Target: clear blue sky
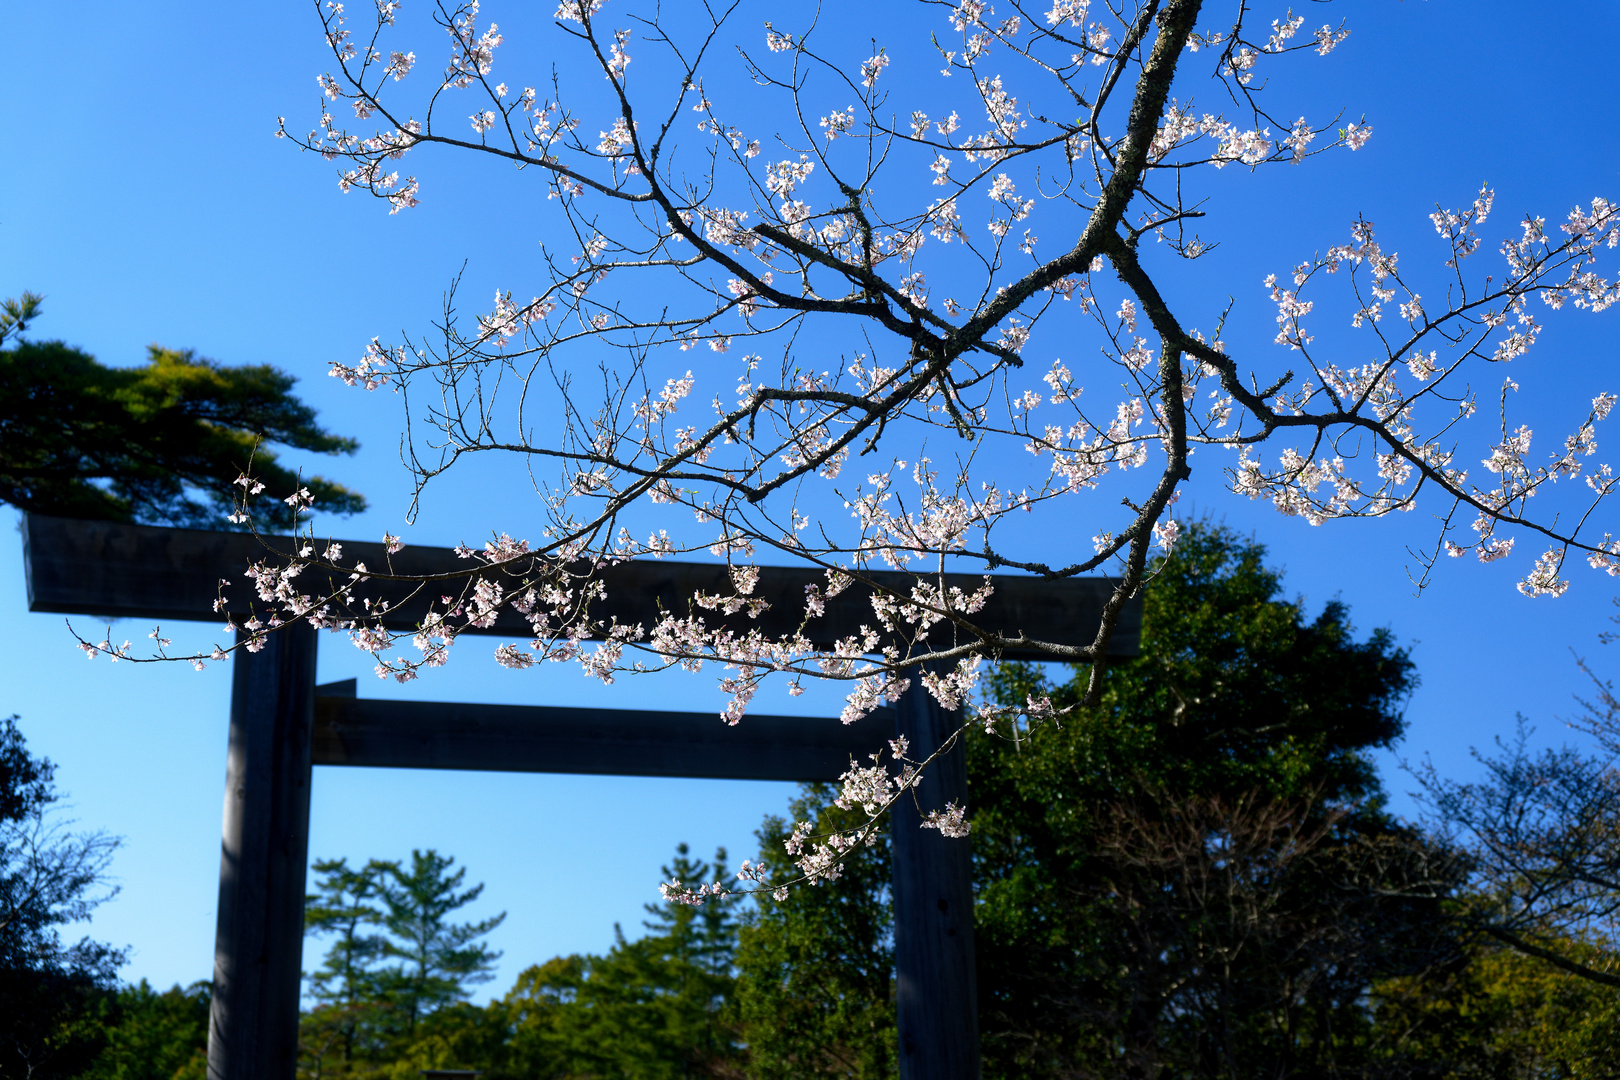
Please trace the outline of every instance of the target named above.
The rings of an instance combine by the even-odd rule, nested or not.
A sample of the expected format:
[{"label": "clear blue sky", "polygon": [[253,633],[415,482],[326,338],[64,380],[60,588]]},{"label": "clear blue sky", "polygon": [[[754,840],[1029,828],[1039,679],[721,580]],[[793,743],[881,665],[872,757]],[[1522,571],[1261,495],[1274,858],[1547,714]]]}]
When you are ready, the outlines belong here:
[{"label": "clear blue sky", "polygon": [[[535,291],[526,270],[546,229],[545,206],[509,173],[421,153],[410,164],[426,182],[423,206],[391,218],[370,200],[338,194],[331,167],[270,137],[278,114],[303,129],[318,108],[314,75],[328,67],[311,4],[104,3],[19,6],[0,45],[0,294],[41,291],[48,301],[33,336],[62,338],[112,363],[138,363],[151,341],[237,363],[274,363],[294,373],[328,424],[363,441],[358,457],[315,467],[366,492],[374,509],[333,529],[363,539],[399,529],[410,489],[398,461],[396,401],[347,389],[324,375],[332,359],[354,360],[372,335],[424,328],[452,274],[467,260],[467,295],[480,303],[496,286]],[[1405,264],[1437,258],[1426,216],[1437,201],[1460,206],[1489,179],[1503,226],[1528,211],[1553,219],[1596,193],[1620,198],[1620,151],[1604,120],[1614,81],[1603,62],[1618,28],[1607,5],[1469,0],[1304,4],[1313,23],[1344,16],[1353,31],[1308,96],[1313,107],[1367,116],[1377,134],[1362,152],[1221,183],[1222,248],[1197,270],[1240,302],[1235,341],[1265,342],[1272,313],[1258,282],[1314,250],[1340,241],[1358,211],[1378,222]],[[492,991],[503,991],[521,967],[565,951],[606,949],[616,920],[633,933],[676,842],[748,856],[762,815],[784,810],[791,786],[721,782],[319,770],[314,797],[313,856],[403,857],[414,845],[455,854],[488,888],[479,913],[510,912],[495,941],[508,954]],[[136,947],[126,977],[185,983],[210,974],[229,671],[86,663],[56,617],[26,614],[18,541],[0,541],[0,712],[19,712],[32,746],[56,760],[80,822],[127,838],[115,866],[125,891],[93,921],[97,937]],[[1469,746],[1487,744],[1524,711],[1554,740],[1580,686],[1572,649],[1610,673],[1620,666],[1595,640],[1612,612],[1610,582],[1580,568],[1565,599],[1528,601],[1511,588],[1524,566],[1450,563],[1421,600],[1410,595],[1405,546],[1431,540],[1422,510],[1395,522],[1349,522],[1315,529],[1222,494],[1213,467],[1196,473],[1186,501],[1262,539],[1309,608],[1342,597],[1360,627],[1390,626],[1415,655],[1424,683],[1410,702],[1404,752],[1466,775]],[[602,689],[568,668],[513,674],[466,655],[408,692],[427,699],[717,707],[708,682],[681,678]],[[1543,344],[1515,369],[1535,418],[1566,422],[1556,403],[1620,386],[1612,343],[1619,314],[1551,319]],[[409,542],[449,544],[536,521],[523,495],[491,470],[432,492]],[[369,659],[335,638],[322,643],[321,678],[359,676],[369,697],[402,692],[369,677]],[[485,8],[512,35],[543,33],[550,2],[506,12],[493,0]],[[898,44],[915,8],[881,4],[870,34]],[[828,709],[827,695],[763,703],[771,711]],[[178,628],[181,641],[213,639],[213,627]],[[429,39],[420,63],[436,66],[442,45]],[[1391,767],[1394,791],[1411,786]],[[940,13],[925,8],[924,34]]]}]

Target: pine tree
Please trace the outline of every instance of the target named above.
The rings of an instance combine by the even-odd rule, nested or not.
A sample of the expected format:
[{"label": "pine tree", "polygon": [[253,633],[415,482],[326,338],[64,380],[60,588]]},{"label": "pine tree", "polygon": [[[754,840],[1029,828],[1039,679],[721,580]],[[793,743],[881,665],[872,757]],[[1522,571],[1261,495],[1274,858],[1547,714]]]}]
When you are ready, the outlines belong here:
[{"label": "pine tree", "polygon": [[[0,501],[26,511],[81,518],[230,529],[237,499],[246,498],[258,527],[286,527],[292,514],[282,499],[302,487],[309,489],[316,510],[346,514],[365,509],[362,496],[321,477],[304,477],[278,464],[268,442],[323,454],[353,454],[359,444],[320,428],[314,410],[291,393],[295,378],[270,365],[227,367],[191,352],[149,346],[145,364],[113,368],[60,341],[24,342],[18,335],[39,312],[40,297],[28,294],[0,305],[0,343],[18,336],[12,347],[0,348]],[[250,495],[234,483],[245,472],[264,482],[265,491]]]},{"label": "pine tree", "polygon": [[[670,901],[648,905],[647,935],[630,942],[616,925],[614,946],[605,956],[562,956],[523,971],[511,993],[490,1007],[504,1010],[513,1033],[504,1058],[480,1064],[494,1075],[596,1077],[618,1080],[687,1080],[694,1077],[736,1077],[743,1057],[735,1019],[728,1007],[734,996],[738,897],[720,897],[695,908]],[[662,868],[663,878],[692,888],[730,879],[725,850],[718,851],[712,864],[691,857],[688,845],[680,844],[672,864]]]},{"label": "pine tree", "polygon": [[322,1057],[328,1045],[335,1042],[344,1063],[354,1061],[360,1049],[373,1048],[382,1019],[376,962],[383,956],[385,938],[376,931],[384,917],[379,902],[391,864],[375,860],[352,870],[345,859],[315,861],[316,892],[305,900],[305,933],[336,935],[319,969],[310,976],[310,995],[318,1004],[307,1022],[312,1050]]},{"label": "pine tree", "polygon": [[420,1018],[450,1003],[468,999],[471,986],[490,980],[501,953],[478,940],[504,922],[505,913],[472,923],[450,923],[449,915],[477,900],[485,888],[482,883],[460,892],[467,868],[450,871],[455,860],[431,850],[413,850],[409,871],[391,862],[381,884],[383,940],[380,954],[384,959],[398,961],[380,972],[380,995],[395,1006],[406,1033],[413,1033]]},{"label": "pine tree", "polygon": [[[671,956],[710,976],[726,978],[732,974],[737,934],[737,910],[742,898],[738,896],[723,896],[698,906],[667,900],[643,905],[650,918],[642,923],[651,937],[667,943],[666,948]],[[730,883],[726,849],[718,848],[712,865],[690,855],[689,844],[678,843],[673,864],[660,868],[665,881],[694,889],[709,883]]]}]

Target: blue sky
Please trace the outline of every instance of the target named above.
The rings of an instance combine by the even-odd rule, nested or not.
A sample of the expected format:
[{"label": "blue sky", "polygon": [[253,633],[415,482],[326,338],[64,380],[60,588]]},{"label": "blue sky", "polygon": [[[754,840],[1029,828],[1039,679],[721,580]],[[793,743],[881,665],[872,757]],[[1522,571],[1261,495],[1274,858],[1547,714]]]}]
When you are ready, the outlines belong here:
[{"label": "blue sky", "polygon": [[[338,194],[331,167],[271,137],[278,114],[301,130],[317,115],[316,73],[328,68],[312,5],[107,4],[26,5],[11,13],[0,51],[0,294],[44,292],[47,310],[32,334],[65,339],[112,363],[138,363],[151,341],[236,363],[274,363],[301,377],[300,393],[364,447],[356,458],[311,464],[367,493],[373,509],[332,529],[361,539],[399,530],[411,489],[396,457],[400,419],[394,398],[351,390],[324,375],[331,360],[353,361],[373,335],[425,328],[451,276],[467,261],[466,295],[480,302],[497,287],[535,291],[529,269],[547,228],[544,199],[511,171],[424,153],[409,164],[424,178],[424,205],[391,218],[371,200]],[[1171,286],[1189,304],[1240,301],[1228,341],[1267,342],[1272,313],[1259,281],[1346,237],[1350,219],[1363,212],[1412,263],[1441,259],[1426,217],[1437,201],[1462,206],[1485,179],[1495,185],[1501,227],[1528,211],[1554,219],[1596,194],[1620,197],[1620,150],[1600,117],[1614,87],[1600,57],[1617,34],[1612,8],[1574,3],[1514,4],[1484,0],[1371,0],[1305,8],[1312,23],[1345,17],[1353,34],[1299,94],[1309,109],[1369,119],[1377,134],[1364,150],[1250,176],[1228,169],[1213,188],[1211,231],[1225,246]],[[508,955],[491,991],[503,990],[522,966],[563,952],[606,949],[616,920],[633,932],[677,841],[748,857],[761,816],[785,809],[789,784],[320,770],[315,784],[313,856],[396,857],[426,846],[457,856],[488,888],[476,914],[510,912],[495,941]],[[19,712],[31,745],[55,759],[81,825],[122,834],[121,896],[96,914],[94,934],[136,948],[125,976],[166,984],[206,977],[210,971],[229,672],[84,661],[57,617],[26,614],[19,543],[0,540],[0,713]],[[1530,601],[1512,589],[1527,559],[1489,566],[1451,562],[1420,600],[1406,581],[1407,547],[1432,540],[1424,510],[1393,521],[1308,525],[1223,494],[1216,469],[1196,464],[1185,502],[1263,540],[1308,608],[1341,597],[1362,629],[1388,625],[1412,651],[1424,682],[1409,704],[1405,753],[1466,776],[1469,746],[1487,744],[1523,711],[1554,741],[1581,685],[1571,653],[1590,656],[1603,673],[1618,666],[1596,640],[1613,611],[1609,581],[1580,568],[1565,599]],[[370,659],[336,638],[322,642],[321,678],[360,676],[363,695],[554,704],[719,706],[709,682],[679,677],[600,688],[569,668],[514,674],[469,655],[405,691],[369,677]],[[1532,422],[1562,426],[1597,390],[1619,386],[1611,315],[1552,318],[1542,344],[1515,368]],[[449,544],[536,522],[526,484],[493,466],[432,489],[408,542]],[[568,64],[546,24],[551,4],[504,7],[491,0],[484,13],[502,23],[511,45]],[[871,35],[894,46],[934,28],[940,11],[895,4],[866,9]],[[772,712],[828,710],[830,695],[761,701]],[[213,640],[213,627],[184,627],[180,642]],[[437,65],[442,45],[422,38],[422,64]],[[1390,760],[1389,784],[1398,794],[1410,786]]]}]

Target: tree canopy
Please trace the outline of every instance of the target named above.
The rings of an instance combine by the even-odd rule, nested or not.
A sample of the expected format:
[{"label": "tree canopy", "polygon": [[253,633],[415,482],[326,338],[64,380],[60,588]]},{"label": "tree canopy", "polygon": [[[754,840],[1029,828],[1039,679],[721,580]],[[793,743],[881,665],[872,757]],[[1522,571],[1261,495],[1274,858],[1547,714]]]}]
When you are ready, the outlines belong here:
[{"label": "tree canopy", "polygon": [[[270,443],[321,454],[352,454],[359,443],[321,428],[314,410],[291,393],[297,379],[270,365],[226,366],[188,351],[149,346],[144,364],[114,368],[61,341],[36,342],[19,340],[0,350],[0,500],[26,511],[70,517],[216,528],[233,528],[243,502],[266,527],[285,528],[294,518],[284,498],[306,488],[316,510],[342,514],[358,512],[366,505],[361,495],[322,477],[305,477],[279,463]],[[22,301],[9,301],[0,338],[17,337],[39,310],[39,298],[26,293]],[[250,472],[265,488],[247,493],[235,481]]]},{"label": "tree canopy", "polygon": [[80,1075],[83,1080],[205,1080],[207,1035],[209,1024],[211,985],[207,980],[158,992],[143,978],[138,984],[122,986],[102,999],[92,1019],[105,1035],[105,1044],[88,1069]]},{"label": "tree canopy", "polygon": [[[1331,600],[1314,613],[1287,597],[1261,546],[1219,527],[1195,523],[1150,570],[1141,655],[1109,670],[1099,702],[1039,724],[967,737],[980,1019],[988,1080],[1291,1077],[1483,1079],[1551,1068],[1549,1075],[1600,1076],[1616,1013],[1602,986],[1510,952],[1479,931],[1475,862],[1440,834],[1428,834],[1388,814],[1371,754],[1397,740],[1416,671],[1390,631],[1355,632],[1345,605]],[[597,956],[563,956],[525,969],[509,993],[482,1007],[450,1003],[356,1055],[355,1072],[397,1075],[419,1068],[483,1068],[487,1077],[549,1076],[583,1080],[890,1078],[897,1067],[890,843],[880,830],[813,885],[756,893],[751,904],[700,888],[730,880],[723,853],[706,865],[681,848],[662,874],[674,897],[649,906],[648,933]],[[865,815],[837,785],[812,785],[759,831],[764,878],[792,871],[794,821],[818,834],[851,833]],[[1003,697],[1081,700],[1090,673],[1005,664],[989,683]],[[1572,936],[1549,924],[1543,939],[1594,971],[1613,965],[1612,940]],[[353,905],[335,894],[321,909],[352,921]]]},{"label": "tree canopy", "polygon": [[[1245,1076],[1345,1070],[1358,1055],[1353,1035],[1370,1024],[1366,995],[1379,978],[1428,968],[1456,954],[1439,907],[1459,878],[1445,852],[1386,817],[1370,750],[1389,746],[1402,730],[1401,709],[1415,679],[1410,658],[1383,629],[1357,640],[1343,604],[1329,601],[1315,618],[1283,597],[1280,575],[1264,566],[1264,548],[1221,528],[1194,524],[1153,568],[1145,599],[1141,654],[1109,670],[1099,705],[1014,739],[981,738],[970,742],[978,928],[987,1052],[1007,1075],[1084,1075],[1106,1059],[1121,1077],[1177,1073]],[[1053,687],[1032,667],[1007,664],[992,679],[1004,699],[1049,694],[1059,703],[1081,699],[1087,673]]]},{"label": "tree canopy", "polygon": [[119,841],[105,834],[73,832],[59,817],[53,763],[29,752],[15,716],[0,720],[0,1077],[71,1077],[93,1057],[103,1040],[95,1025],[87,1020],[124,960],[124,951],[86,937],[74,943],[63,942],[59,928],[82,920],[117,891],[109,882],[109,866]]},{"label": "tree canopy", "polygon": [[305,933],[332,938],[324,959],[309,977],[310,993],[317,1004],[304,1026],[304,1054],[327,1072],[362,1069],[410,1042],[425,1021],[467,999],[476,985],[489,980],[500,953],[481,940],[505,919],[504,913],[474,922],[455,922],[450,916],[479,899],[484,885],[462,888],[467,868],[453,868],[455,859],[432,850],[413,850],[409,863],[373,859],[356,869],[344,859],[316,860],[316,892],[306,899]]},{"label": "tree canopy", "polygon": [[[1404,699],[1416,680],[1410,659],[1386,630],[1356,636],[1344,605],[1330,602],[1313,618],[1282,596],[1280,576],[1264,566],[1264,549],[1224,529],[1194,524],[1148,577],[1141,655],[1109,670],[1099,703],[1037,728],[968,739],[980,1015],[987,1077],[1078,1077],[1354,1075],[1410,1059],[1407,1047],[1385,1048],[1371,1003],[1380,982],[1457,964],[1462,948],[1444,906],[1463,876],[1450,851],[1389,819],[1369,753],[1399,736]],[[740,940],[738,1012],[768,1032],[750,1066],[761,1076],[890,1076],[893,1021],[887,839],[879,834],[847,860],[838,878],[761,902]],[[1033,666],[1008,664],[990,682],[1002,698],[1079,701],[1088,685],[1084,669],[1055,686]],[[833,787],[808,790],[794,813],[820,833],[849,828]],[[762,860],[787,867],[786,824],[778,820],[762,831]]]}]

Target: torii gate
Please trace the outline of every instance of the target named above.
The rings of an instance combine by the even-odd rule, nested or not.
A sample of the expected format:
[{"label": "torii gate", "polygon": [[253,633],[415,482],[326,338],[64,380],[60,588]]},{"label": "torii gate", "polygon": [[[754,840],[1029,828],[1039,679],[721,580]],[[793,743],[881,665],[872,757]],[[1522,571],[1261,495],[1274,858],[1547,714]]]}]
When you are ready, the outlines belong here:
[{"label": "torii gate", "polygon": [[[896,705],[852,726],[817,718],[749,715],[735,728],[719,723],[715,714],[369,700],[356,697],[355,680],[316,687],[317,632],[300,622],[272,634],[259,653],[235,652],[208,1059],[209,1080],[291,1080],[295,1073],[312,764],[830,782],[894,733],[905,735],[918,758],[934,753],[955,725],[915,680]],[[892,820],[897,1015],[901,1080],[978,1080],[979,1062],[969,846],[922,827],[915,801],[900,800]],[[265,542],[248,534],[80,521],[25,514],[23,528],[29,611],[215,623],[219,579],[241,582],[248,563],[267,557]],[[1099,578],[1059,580],[996,575],[994,594],[978,619],[1012,637],[1024,629],[1054,640],[1091,641],[1114,582]],[[727,569],[719,565],[637,560],[605,571],[609,592],[595,613],[626,624],[652,624],[663,611],[682,611],[695,591],[730,592]],[[806,585],[823,580],[810,568],[763,568],[753,594],[772,606],[747,625],[773,635],[796,630]],[[379,543],[342,542],[349,555],[406,576],[465,572],[469,566],[446,548],[408,548],[389,557]],[[853,587],[828,601],[809,633],[815,645],[827,645],[872,619],[867,593]],[[958,750],[932,765],[916,792],[922,806],[967,805],[965,760]],[[1121,612],[1109,652],[1135,655],[1142,611],[1137,599]],[[426,597],[391,608],[385,620],[391,629],[413,630],[426,611]],[[517,613],[505,608],[493,627],[462,631],[525,638],[533,633]],[[909,575],[878,574],[879,583],[909,589]],[[947,574],[947,583],[976,589],[979,577]]]}]

